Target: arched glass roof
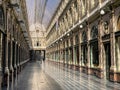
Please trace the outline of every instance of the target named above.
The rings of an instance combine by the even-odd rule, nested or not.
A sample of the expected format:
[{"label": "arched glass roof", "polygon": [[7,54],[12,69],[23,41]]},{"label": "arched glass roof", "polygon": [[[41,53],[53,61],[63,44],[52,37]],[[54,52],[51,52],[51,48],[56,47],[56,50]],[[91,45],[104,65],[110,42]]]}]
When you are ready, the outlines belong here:
[{"label": "arched glass roof", "polygon": [[26,0],[27,6],[28,18],[29,22],[29,26],[34,25],[35,25],[35,23],[43,24],[41,25],[45,27],[43,28],[47,28],[48,25],[51,20],[52,17],[56,10],[58,6],[61,1],[62,0]]}]

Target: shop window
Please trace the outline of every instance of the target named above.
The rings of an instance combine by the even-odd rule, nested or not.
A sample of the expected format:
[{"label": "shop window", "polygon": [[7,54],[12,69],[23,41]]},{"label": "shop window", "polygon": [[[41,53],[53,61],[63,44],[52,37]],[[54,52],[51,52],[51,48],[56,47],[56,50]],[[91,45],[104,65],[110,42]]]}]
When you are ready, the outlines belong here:
[{"label": "shop window", "polygon": [[117,66],[117,70],[120,70],[120,37],[116,37],[116,44],[115,42],[116,50],[115,48],[116,54],[116,58]]},{"label": "shop window", "polygon": [[[91,54],[91,59],[92,63],[94,66],[98,66],[99,64],[99,58],[98,54],[99,56],[98,49],[98,41],[95,41],[91,43],[91,52],[90,56]],[[97,39],[98,35],[98,30],[97,26],[94,25],[91,30],[91,39]]]},{"label": "shop window", "polygon": [[82,50],[82,54],[81,58],[82,56],[82,60],[84,64],[85,65],[86,65],[88,61],[87,60],[87,54],[88,50],[87,45],[85,42],[87,42],[87,36],[85,30],[82,35],[82,40],[83,44],[81,48]]},{"label": "shop window", "polygon": [[85,65],[86,65],[88,61],[87,60],[87,45],[85,44],[86,45],[82,45],[81,49],[82,49],[81,57],[82,61],[84,64]]},{"label": "shop window", "polygon": [[73,50],[71,46],[69,50],[70,50],[70,61],[73,62]]},{"label": "shop window", "polygon": [[99,59],[98,46],[98,42],[95,42],[91,44],[91,59],[92,63],[94,66],[98,66],[99,64]]}]

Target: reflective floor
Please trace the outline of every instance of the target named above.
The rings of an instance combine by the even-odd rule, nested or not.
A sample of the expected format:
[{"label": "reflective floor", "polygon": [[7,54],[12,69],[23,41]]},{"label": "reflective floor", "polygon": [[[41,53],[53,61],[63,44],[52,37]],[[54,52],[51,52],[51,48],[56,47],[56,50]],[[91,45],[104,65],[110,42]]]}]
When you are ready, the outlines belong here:
[{"label": "reflective floor", "polygon": [[28,64],[18,77],[18,79],[15,86],[10,90],[62,90],[62,89],[58,83],[48,75],[43,71],[45,70],[42,70],[40,62],[38,61],[39,62],[34,62],[28,63]]},{"label": "reflective floor", "polygon": [[45,72],[55,80],[56,80],[57,84],[58,82],[59,84],[63,89],[64,90],[120,90],[120,84],[118,83],[109,82],[109,81],[102,79],[100,79],[96,77],[91,75],[87,75],[83,73],[78,72],[80,71],[75,71],[67,68],[61,67],[58,65],[53,65],[53,64],[51,65],[50,63],[46,63],[43,69],[45,70]]},{"label": "reflective floor", "polygon": [[94,76],[84,74],[77,71],[73,71],[73,70],[61,67],[59,65],[55,65],[47,62],[45,63],[40,64],[40,62],[36,61],[38,62],[34,62],[28,63],[28,64],[18,77],[18,79],[17,83],[12,90],[120,90],[120,84],[118,83],[109,82],[109,81],[103,79],[99,79]]}]

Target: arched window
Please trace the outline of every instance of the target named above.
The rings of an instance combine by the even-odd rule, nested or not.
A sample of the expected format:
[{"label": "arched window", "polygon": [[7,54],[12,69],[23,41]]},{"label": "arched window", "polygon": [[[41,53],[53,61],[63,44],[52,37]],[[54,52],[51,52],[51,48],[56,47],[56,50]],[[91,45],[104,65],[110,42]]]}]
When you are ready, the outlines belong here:
[{"label": "arched window", "polygon": [[78,8],[77,4],[77,1],[75,1],[74,5],[75,7],[76,12]]},{"label": "arched window", "polygon": [[4,12],[2,7],[0,5],[0,27],[4,28],[4,22],[5,24],[4,16]]},{"label": "arched window", "polygon": [[87,41],[87,36],[85,30],[82,35],[82,41],[85,42]]},{"label": "arched window", "polygon": [[119,15],[117,22],[117,29],[120,30],[120,17]]},{"label": "arched window", "polygon": [[12,22],[12,18],[9,12],[7,14],[8,23],[7,21],[8,28],[8,32],[11,32],[12,34],[12,24],[11,26]]},{"label": "arched window", "polygon": [[86,0],[81,0],[82,13],[83,16],[86,12],[86,3],[87,5]]},{"label": "arched window", "polygon": [[98,37],[98,30],[97,26],[93,26],[91,32],[91,39],[94,39]]},{"label": "arched window", "polygon": [[91,0],[90,3],[91,1],[91,7],[92,9],[95,5],[95,0]]}]

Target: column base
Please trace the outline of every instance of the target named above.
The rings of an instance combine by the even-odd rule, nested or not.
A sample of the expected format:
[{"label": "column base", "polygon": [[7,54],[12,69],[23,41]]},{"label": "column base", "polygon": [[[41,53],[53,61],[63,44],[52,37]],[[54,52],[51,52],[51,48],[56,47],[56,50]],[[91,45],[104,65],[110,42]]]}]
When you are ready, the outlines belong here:
[{"label": "column base", "polygon": [[16,79],[17,75],[17,67],[15,67],[14,70],[13,77],[14,75],[14,81]]},{"label": "column base", "polygon": [[102,69],[100,68],[89,68],[89,70],[90,74],[95,76],[99,78],[104,78],[104,74]]},{"label": "column base", "polygon": [[86,66],[80,66],[80,72],[82,72],[88,74],[88,67]]},{"label": "column base", "polygon": [[80,70],[80,66],[79,65],[75,65],[74,68],[77,72],[78,71]]},{"label": "column base", "polygon": [[74,69],[74,65],[72,63],[70,66],[70,69]]},{"label": "column base", "polygon": [[104,77],[103,70],[100,68],[92,68],[85,66],[81,66],[80,68],[80,72],[81,72],[85,73],[89,75],[93,75],[99,78],[103,78]]},{"label": "column base", "polygon": [[119,82],[120,84],[120,72],[114,72],[112,69],[110,72],[110,81],[117,82]]},{"label": "column base", "polygon": [[13,79],[14,71],[12,67],[9,72],[10,72],[9,75],[9,81],[12,82],[13,82]]}]

